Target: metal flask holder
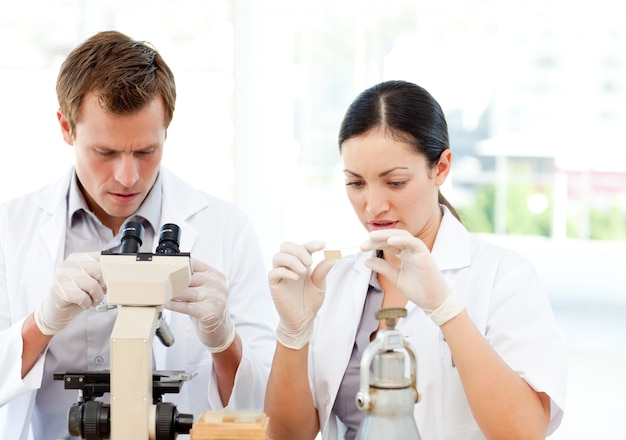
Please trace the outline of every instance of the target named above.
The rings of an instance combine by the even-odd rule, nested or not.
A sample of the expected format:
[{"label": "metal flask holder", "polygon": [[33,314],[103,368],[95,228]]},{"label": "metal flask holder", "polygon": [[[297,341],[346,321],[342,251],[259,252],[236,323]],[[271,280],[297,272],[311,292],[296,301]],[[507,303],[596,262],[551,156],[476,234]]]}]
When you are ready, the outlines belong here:
[{"label": "metal flask holder", "polygon": [[[375,439],[400,440],[421,439],[413,414],[414,406],[421,398],[417,386],[417,359],[415,351],[411,345],[395,327],[399,318],[407,316],[407,310],[403,308],[387,308],[377,311],[375,318],[386,321],[386,328],[378,331],[376,337],[365,350],[360,364],[360,389],[356,396],[357,407],[366,413],[356,435],[357,440]],[[410,360],[410,378],[405,377],[405,357],[404,352],[408,353]]]}]

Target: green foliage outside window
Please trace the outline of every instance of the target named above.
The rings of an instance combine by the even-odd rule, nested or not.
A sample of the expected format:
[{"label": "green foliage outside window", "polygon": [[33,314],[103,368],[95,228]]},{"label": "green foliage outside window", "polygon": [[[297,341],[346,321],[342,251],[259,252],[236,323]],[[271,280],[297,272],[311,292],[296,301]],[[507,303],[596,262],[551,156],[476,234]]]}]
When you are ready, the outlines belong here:
[{"label": "green foliage outside window", "polygon": [[[506,197],[506,216],[505,221],[507,234],[522,235],[551,236],[552,196],[550,189],[538,191],[535,186],[527,184],[511,184],[507,186]],[[467,206],[459,207],[458,211],[465,225],[471,232],[484,233],[495,233],[495,202],[496,196],[495,185],[487,185],[476,190],[474,203]],[[595,240],[626,240],[626,213],[617,203],[604,208],[592,208],[589,213],[589,238]],[[530,196],[539,193],[543,194],[549,202],[545,210],[538,213],[532,212],[529,208],[528,203]],[[576,219],[568,217],[567,222],[567,237],[572,238],[588,238],[582,237]]]},{"label": "green foliage outside window", "polygon": [[590,238],[597,240],[626,240],[626,213],[616,204],[604,209],[595,208],[591,210],[590,215],[591,220],[590,229]]},{"label": "green foliage outside window", "polygon": [[475,190],[475,198],[473,204],[461,207],[456,207],[457,211],[466,227],[470,232],[481,233],[495,233],[495,224],[494,220],[495,212],[495,185],[488,185]]},{"label": "green foliage outside window", "polygon": [[[552,199],[550,191],[540,191],[548,199],[548,205],[542,212],[536,213],[529,210],[528,201],[530,197],[538,192],[533,186],[524,184],[509,184],[506,190],[506,209],[505,218],[507,234],[524,235],[551,236],[551,211]],[[495,185],[486,185],[476,192],[474,204],[458,209],[466,227],[472,232],[489,233],[495,233]]]}]

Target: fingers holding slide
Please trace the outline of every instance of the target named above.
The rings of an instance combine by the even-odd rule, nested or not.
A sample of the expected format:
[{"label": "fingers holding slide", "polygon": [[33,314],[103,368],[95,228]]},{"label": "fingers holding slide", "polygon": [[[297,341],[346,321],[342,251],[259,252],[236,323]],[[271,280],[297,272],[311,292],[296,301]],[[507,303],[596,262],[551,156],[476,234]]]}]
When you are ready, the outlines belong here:
[{"label": "fingers holding slide", "polygon": [[387,248],[394,248],[396,255],[402,252],[419,253],[425,252],[428,253],[429,251],[425,244],[418,238],[409,233],[408,231],[399,229],[385,229],[370,232],[368,239],[362,243],[361,248],[364,251]]},{"label": "fingers holding slide", "polygon": [[282,280],[298,280],[302,274],[306,274],[313,263],[312,253],[320,250],[324,248],[324,243],[321,241],[311,241],[302,245],[291,242],[285,242],[281,244],[280,251],[273,256],[272,262],[273,268],[269,274],[269,280],[271,285],[275,285]]}]

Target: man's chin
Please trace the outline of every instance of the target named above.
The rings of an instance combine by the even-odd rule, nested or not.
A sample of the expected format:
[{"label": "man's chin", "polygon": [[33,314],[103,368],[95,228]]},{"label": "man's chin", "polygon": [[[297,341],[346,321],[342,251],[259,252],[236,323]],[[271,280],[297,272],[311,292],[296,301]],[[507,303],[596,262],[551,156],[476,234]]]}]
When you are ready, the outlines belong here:
[{"label": "man's chin", "polygon": [[124,223],[127,219],[136,213],[138,207],[132,208],[127,207],[124,209],[111,209],[107,211],[109,218],[116,221],[121,223],[120,224]]}]

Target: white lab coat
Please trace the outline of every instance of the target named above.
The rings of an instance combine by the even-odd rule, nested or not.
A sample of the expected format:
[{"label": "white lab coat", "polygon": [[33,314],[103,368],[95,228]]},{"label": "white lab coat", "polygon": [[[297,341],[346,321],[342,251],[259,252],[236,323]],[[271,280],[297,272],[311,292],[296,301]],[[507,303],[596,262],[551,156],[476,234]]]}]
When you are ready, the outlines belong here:
[{"label": "white lab coat", "polygon": [[[473,237],[445,208],[444,215],[433,249],[432,254],[446,281],[458,294],[474,324],[504,360],[536,390],[546,392],[551,398],[550,434],[562,420],[566,383],[566,356],[563,341],[550,305],[531,266],[521,256]],[[315,331],[310,347],[310,380],[324,439],[338,439],[345,430],[343,424],[331,413],[335,398],[352,350],[371,275],[362,262],[372,254],[363,254],[355,261],[339,261],[327,276],[326,297],[317,319]],[[408,317],[400,319],[398,327],[413,345],[417,354],[418,386],[423,398],[415,405],[414,412],[417,425],[423,439],[470,440],[485,439],[472,415],[448,347],[439,328],[416,305],[408,302]]]},{"label": "white lab coat", "polygon": [[[276,316],[267,285],[267,274],[256,237],[246,216],[233,205],[196,190],[166,170],[161,169],[163,195],[161,224],[170,222],[178,225],[182,231],[180,248],[225,274],[229,285],[229,310],[243,343],[243,357],[237,373],[234,389],[226,409],[249,410],[262,410],[266,383],[274,351]],[[35,399],[42,382],[52,381],[53,377],[41,377],[46,356],[42,356],[23,381],[20,374],[22,346],[21,329],[24,318],[33,311],[41,298],[48,294],[56,267],[63,261],[67,214],[67,195],[74,169],[61,180],[27,196],[6,203],[0,207],[0,372],[0,414],[6,418],[0,430],[2,439],[18,440],[32,438],[29,425],[34,406],[43,403],[53,407],[50,397]],[[177,341],[167,349],[155,338],[154,350],[157,370],[183,370],[198,376],[183,384],[180,394],[164,394],[164,400],[174,402],[181,413],[193,412],[195,416],[206,409],[222,409],[212,369],[211,355],[199,341],[188,316],[166,311],[170,327]],[[106,344],[110,334],[91,335],[100,339]],[[76,369],[75,365],[67,365],[64,371]],[[64,418],[69,408],[61,408]],[[64,394],[77,392],[72,390],[63,390]]]}]

